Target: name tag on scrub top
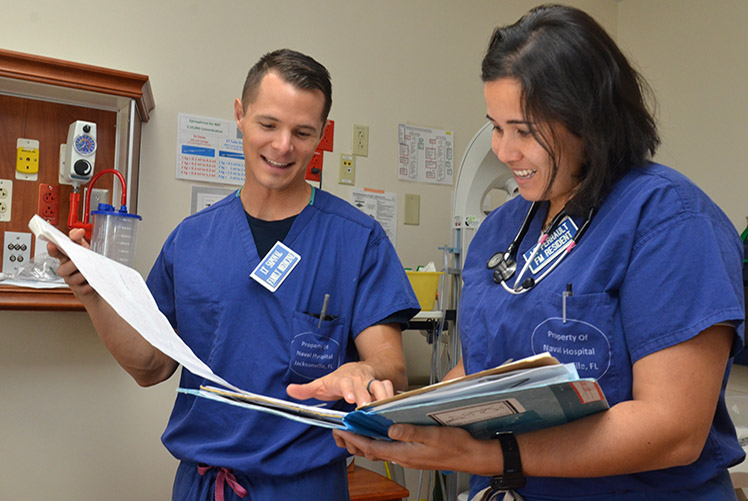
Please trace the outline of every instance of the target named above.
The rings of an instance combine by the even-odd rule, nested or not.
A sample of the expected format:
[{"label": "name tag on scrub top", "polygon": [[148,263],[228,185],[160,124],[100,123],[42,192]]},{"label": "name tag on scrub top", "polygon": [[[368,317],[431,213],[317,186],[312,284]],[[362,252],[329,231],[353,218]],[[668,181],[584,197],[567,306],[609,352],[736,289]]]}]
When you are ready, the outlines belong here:
[{"label": "name tag on scrub top", "polygon": [[267,254],[249,276],[271,292],[275,292],[280,286],[300,260],[301,256],[285,245],[278,241]]},{"label": "name tag on scrub top", "polygon": [[[563,252],[565,251],[578,229],[573,220],[567,216],[545,242],[530,264],[529,269],[535,275]],[[532,253],[532,248],[523,255],[526,263]]]}]

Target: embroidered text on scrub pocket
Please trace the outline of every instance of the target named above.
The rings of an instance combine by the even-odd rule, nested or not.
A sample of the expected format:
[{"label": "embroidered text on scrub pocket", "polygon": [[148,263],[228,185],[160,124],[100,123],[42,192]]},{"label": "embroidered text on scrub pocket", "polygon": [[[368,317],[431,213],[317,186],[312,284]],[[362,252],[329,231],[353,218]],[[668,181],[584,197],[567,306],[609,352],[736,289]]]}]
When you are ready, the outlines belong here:
[{"label": "embroidered text on scrub pocket", "polygon": [[574,363],[581,378],[589,377],[600,379],[607,371],[611,363],[610,346],[608,338],[601,330],[588,322],[567,318],[565,322],[561,317],[551,317],[540,323],[533,331],[531,340],[534,353],[548,352],[562,363]]},{"label": "embroidered text on scrub pocket", "polygon": [[296,375],[309,380],[315,379],[335,370],[339,365],[340,344],[332,338],[325,338],[313,332],[305,332],[295,336],[291,343],[291,355],[290,370]]}]

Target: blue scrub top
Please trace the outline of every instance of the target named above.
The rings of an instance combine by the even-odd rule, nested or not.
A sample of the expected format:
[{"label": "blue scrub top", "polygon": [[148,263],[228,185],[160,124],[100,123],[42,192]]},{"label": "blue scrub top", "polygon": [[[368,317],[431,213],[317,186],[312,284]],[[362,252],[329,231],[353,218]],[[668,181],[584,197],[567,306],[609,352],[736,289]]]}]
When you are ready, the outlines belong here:
[{"label": "blue scrub top", "polygon": [[[744,302],[740,271],[742,251],[736,230],[721,210],[688,179],[668,167],[652,164],[632,171],[619,181],[604,202],[581,241],[556,269],[524,295],[511,295],[494,282],[485,262],[495,253],[508,248],[531,204],[519,197],[501,206],[485,219],[470,245],[463,272],[464,284],[459,312],[460,332],[466,373],[473,373],[496,366],[509,358],[516,359],[548,351],[562,362],[575,364],[581,377],[597,378],[611,406],[632,398],[632,365],[640,358],[689,339],[718,322],[729,322],[737,327],[731,355],[742,349],[744,338]],[[562,494],[568,498],[634,491],[654,492],[696,488],[744,457],[723,399],[731,363],[724,376],[721,395],[710,434],[700,458],[693,465],[632,475],[587,479],[530,478],[520,493],[527,496]],[[546,203],[535,217],[519,249],[518,270],[524,263],[523,256],[537,241],[547,207]],[[566,323],[562,319],[562,296],[569,283],[574,293],[566,301]],[[472,493],[489,484],[487,478],[475,477],[471,487]]]},{"label": "blue scrub top", "polygon": [[[317,190],[313,201],[296,218],[283,243],[301,256],[301,260],[274,294],[249,277],[260,261],[240,197],[232,195],[183,221],[167,239],[147,281],[160,308],[186,343],[214,372],[235,385],[249,391],[289,400],[285,388],[290,383],[306,383],[358,358],[353,341],[361,331],[395,312],[410,311],[409,319],[420,308],[397,255],[381,226],[372,218],[341,199]],[[239,408],[179,393],[169,423],[161,439],[175,457],[187,461],[225,467],[251,475],[287,476],[314,469],[345,457],[348,453],[335,445],[329,430],[306,425],[267,414]],[[179,385],[193,389],[206,381],[183,369]],[[324,296],[330,294],[326,320],[318,327]],[[342,410],[350,410],[350,406],[342,401],[324,404]]]}]

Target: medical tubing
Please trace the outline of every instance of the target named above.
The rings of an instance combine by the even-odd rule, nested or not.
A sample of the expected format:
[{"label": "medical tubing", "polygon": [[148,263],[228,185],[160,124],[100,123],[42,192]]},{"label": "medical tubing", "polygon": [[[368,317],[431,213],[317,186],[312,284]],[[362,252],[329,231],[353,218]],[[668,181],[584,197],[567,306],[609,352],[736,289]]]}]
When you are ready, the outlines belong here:
[{"label": "medical tubing", "polygon": [[76,187],[74,191],[70,193],[69,203],[68,228],[74,228],[80,225],[78,221],[78,208],[80,201],[80,193],[78,192]]},{"label": "medical tubing", "polygon": [[121,173],[114,169],[104,169],[93,176],[89,185],[89,188],[86,193],[84,209],[84,216],[83,223],[88,225],[90,212],[90,199],[94,184],[102,175],[108,173],[113,174],[118,177],[121,185],[121,190],[122,194],[121,199],[121,207],[126,209],[127,191],[125,179]]},{"label": "medical tubing", "polygon": [[523,240],[525,235],[529,229],[529,223],[533,218],[539,206],[538,202],[532,202],[531,208],[526,215],[518,232],[514,239],[511,243],[505,254],[511,255],[516,252],[519,243]]},{"label": "medical tubing", "polygon": [[519,282],[526,272],[531,262],[538,254],[542,246],[549,237],[552,232],[556,230],[561,220],[566,217],[566,213],[565,209],[561,209],[553,218],[546,229],[542,232],[538,242],[533,250],[533,251],[518,275],[515,280],[514,287],[513,287],[515,291],[519,291],[522,286]]},{"label": "medical tubing", "polygon": [[577,241],[581,238],[589,226],[595,209],[591,208],[584,222],[565,249],[563,255],[557,260],[542,274],[536,279],[536,283],[540,281],[558,266],[576,245]]},{"label": "medical tubing", "polygon": [[442,497],[446,497],[448,495],[445,482],[445,476],[444,474],[440,474],[435,472],[436,478],[437,478],[439,482],[442,495]]},{"label": "medical tubing", "polygon": [[423,470],[419,470],[419,474],[418,487],[416,498],[419,501],[421,500],[420,496],[421,494],[421,490],[423,483],[423,475],[424,471]]},{"label": "medical tubing", "polygon": [[[540,250],[542,246],[548,238],[548,233],[544,232],[530,254],[520,272],[517,276],[513,287],[515,291],[519,291],[521,286],[519,280],[523,277],[527,270],[532,260],[536,257]],[[549,226],[549,230],[550,228],[553,226]]]},{"label": "medical tubing", "polygon": [[[441,317],[437,329],[438,334],[437,341],[441,338],[444,333],[444,329],[446,318],[446,313],[444,292],[449,271],[448,266],[448,255],[446,245],[443,251],[443,274],[439,277],[438,288],[438,304]],[[441,357],[439,361],[437,361],[438,378],[441,382],[443,376],[442,372]],[[448,366],[451,362],[451,357],[448,349],[447,348]]]}]

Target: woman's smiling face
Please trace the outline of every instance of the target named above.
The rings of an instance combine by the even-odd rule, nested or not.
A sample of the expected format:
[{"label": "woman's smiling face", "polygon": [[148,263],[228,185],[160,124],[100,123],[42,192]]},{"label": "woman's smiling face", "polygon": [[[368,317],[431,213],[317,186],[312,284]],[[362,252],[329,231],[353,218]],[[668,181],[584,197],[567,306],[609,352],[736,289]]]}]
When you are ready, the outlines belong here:
[{"label": "woman's smiling face", "polygon": [[[549,200],[551,204],[549,215],[557,213],[571,197],[578,182],[578,176],[584,156],[582,140],[561,124],[537,124],[529,122],[522,112],[521,97],[522,93],[521,84],[516,80],[508,77],[484,83],[484,96],[487,108],[487,117],[493,125],[492,148],[498,159],[510,168],[518,185],[521,197],[529,201]],[[533,129],[541,133],[542,137],[552,138],[551,149],[556,153],[558,169],[554,180],[553,159],[532,134]]]}]

